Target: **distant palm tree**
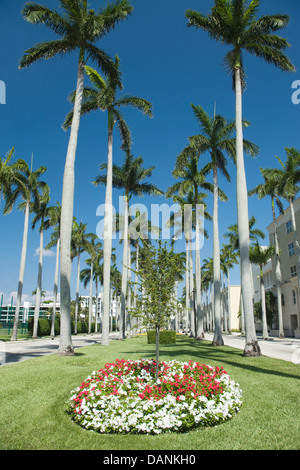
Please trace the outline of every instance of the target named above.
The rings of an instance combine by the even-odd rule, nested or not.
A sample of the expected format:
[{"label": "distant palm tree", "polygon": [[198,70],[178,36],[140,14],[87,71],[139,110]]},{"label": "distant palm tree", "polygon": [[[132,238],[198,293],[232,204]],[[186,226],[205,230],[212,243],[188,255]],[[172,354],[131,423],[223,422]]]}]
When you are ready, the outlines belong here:
[{"label": "distant palm tree", "polygon": [[284,337],[282,307],[282,299],[281,288],[282,278],[280,261],[280,257],[278,237],[278,233],[275,210],[275,202],[281,215],[283,212],[283,205],[280,199],[280,194],[276,185],[276,170],[270,168],[268,169],[264,169],[260,168],[260,171],[264,179],[264,183],[261,183],[247,193],[251,196],[256,194],[260,200],[268,195],[271,199],[272,215],[273,219],[274,231],[275,253],[275,275],[276,279],[277,301],[278,314],[279,332],[279,337],[282,338]]},{"label": "distant palm tree", "polygon": [[[205,168],[205,173],[213,171],[213,188],[214,200],[213,223],[213,257],[214,261],[213,265],[214,273],[214,297],[215,327],[215,334],[213,340],[213,345],[223,345],[221,325],[220,321],[221,315],[221,282],[220,259],[219,234],[218,213],[219,190],[218,185],[218,171],[229,181],[231,180],[227,168],[227,157],[230,157],[234,162],[236,159],[235,150],[235,139],[233,135],[235,130],[235,126],[234,122],[228,121],[219,114],[210,117],[201,106],[194,106],[192,103],[194,114],[200,126],[202,134],[190,137],[189,142],[201,154],[207,152],[210,154],[211,162]],[[258,149],[256,145],[244,139],[243,145],[246,152],[253,156],[258,153]],[[228,200],[223,195],[220,200]],[[250,123],[242,123],[246,126]]]},{"label": "distant palm tree", "polygon": [[81,223],[83,222],[78,223],[75,219],[73,223],[71,243],[71,260],[73,261],[76,256],[77,258],[77,279],[76,290],[75,311],[75,315],[74,334],[77,334],[77,324],[79,305],[79,296],[80,274],[80,264],[81,254],[85,251],[87,247],[89,242],[96,239],[98,237],[92,233],[86,233],[87,224]]},{"label": "distant palm tree", "polygon": [[16,202],[20,198],[24,201],[19,204],[18,208],[25,211],[22,249],[21,255],[18,288],[14,324],[11,338],[12,342],[17,340],[17,333],[20,309],[23,287],[26,259],[28,232],[30,205],[33,201],[37,205],[45,200],[48,200],[49,194],[49,187],[45,182],[39,181],[40,176],[44,174],[46,170],[46,167],[41,167],[35,171],[31,170],[26,162],[22,159],[22,171],[18,171],[14,180],[14,186],[11,188],[6,188],[5,193],[6,202],[4,210],[4,214],[7,214],[11,212]]},{"label": "distant palm tree", "polygon": [[74,351],[72,346],[70,317],[71,311],[71,292],[70,288],[71,274],[70,248],[73,218],[74,183],[75,160],[77,145],[84,85],[84,66],[89,59],[96,63],[101,69],[119,83],[118,73],[112,60],[104,51],[96,47],[95,43],[109,32],[120,21],[126,19],[133,9],[127,0],[119,0],[99,9],[97,13],[93,10],[89,9],[87,0],[59,0],[61,12],[33,2],[26,4],[22,12],[24,19],[33,24],[43,24],[59,36],[59,40],[52,40],[38,44],[27,50],[20,62],[20,68],[27,67],[39,60],[52,58],[58,54],[65,55],[75,51],[79,51],[77,83],[74,111],[66,159],[63,183],[61,225],[61,325],[59,351],[59,355],[73,355]]},{"label": "distant palm tree", "polygon": [[227,279],[227,304],[228,326],[228,330],[230,334],[231,328],[231,309],[230,286],[230,271],[234,265],[238,263],[238,254],[233,248],[230,244],[226,245],[223,244],[222,249],[220,253],[221,263],[223,267],[225,275]]},{"label": "distant palm tree", "polygon": [[236,101],[236,148],[237,186],[237,200],[238,226],[240,243],[241,279],[245,317],[246,333],[244,356],[260,356],[261,352],[256,337],[251,289],[250,274],[251,268],[249,260],[249,226],[247,188],[243,150],[242,101],[242,94],[245,87],[245,74],[243,60],[243,51],[249,52],[284,71],[295,71],[295,68],[283,51],[290,45],[286,40],[273,33],[285,27],[289,21],[289,16],[280,14],[263,16],[257,19],[257,13],[261,0],[216,0],[209,15],[205,15],[193,10],[187,10],[185,14],[188,20],[188,26],[202,29],[208,33],[211,38],[228,46],[232,46],[225,56],[225,63],[232,76],[232,80]]},{"label": "distant palm tree", "polygon": [[266,306],[265,291],[263,273],[263,268],[270,260],[274,256],[275,252],[275,246],[270,246],[265,248],[260,246],[257,241],[254,245],[250,246],[250,261],[254,264],[258,265],[260,270],[260,284],[261,298],[262,308],[263,330],[263,338],[267,340],[269,336],[268,333],[267,319],[266,312]]},{"label": "distant palm tree", "polygon": [[[108,317],[109,319],[110,285],[111,253],[112,247],[112,227],[113,223],[112,208],[112,178],[113,156],[113,131],[116,124],[118,127],[122,143],[122,149],[130,153],[131,141],[131,134],[126,122],[119,108],[128,107],[133,107],[152,117],[151,104],[144,99],[128,95],[118,98],[116,93],[123,88],[121,82],[118,83],[109,77],[105,79],[94,69],[86,66],[85,70],[94,88],[85,88],[83,91],[83,102],[81,110],[81,116],[96,110],[107,111],[108,117],[108,146],[107,169],[104,226],[104,264],[103,309],[104,313],[103,318],[103,323],[102,344],[108,344],[109,340],[108,336],[109,330]],[[63,128],[68,128],[72,122],[73,110],[66,118]],[[119,59],[116,55],[115,62],[115,66],[120,78],[119,65]],[[74,104],[75,95],[74,93],[70,95],[70,99]]]},{"label": "distant palm tree", "polygon": [[0,197],[6,191],[10,189],[14,182],[16,175],[16,171],[22,169],[22,161],[20,159],[13,163],[11,161],[14,155],[15,150],[14,147],[8,151],[4,159],[0,158]]},{"label": "distant palm tree", "polygon": [[[175,179],[180,179],[167,190],[166,196],[169,197],[177,192],[180,197],[191,191],[193,192],[193,208],[195,220],[195,243],[196,241],[195,258],[196,288],[196,315],[197,331],[192,331],[198,340],[204,339],[203,314],[201,307],[201,271],[200,248],[200,233],[203,233],[203,227],[200,226],[200,214],[199,209],[200,205],[204,205],[204,201],[207,196],[205,192],[199,192],[200,188],[206,191],[213,192],[213,185],[206,180],[206,175],[203,169],[199,170],[198,165],[200,153],[194,146],[189,145],[177,156],[175,168],[172,174]],[[190,274],[190,282],[192,282],[192,277]]]},{"label": "distant palm tree", "polygon": [[[89,314],[88,329],[88,333],[91,333],[92,308],[92,295],[93,275],[94,263],[100,253],[103,255],[102,245],[103,244],[99,241],[96,242],[96,237],[93,237],[90,241],[86,240],[86,243],[85,250],[90,256],[89,260],[90,264],[90,278],[89,282],[90,286],[89,297]],[[96,317],[95,326],[95,333],[97,330],[97,319]],[[82,271],[81,270],[80,277],[80,281],[81,279],[81,275]],[[86,282],[84,286],[85,288],[86,286]],[[86,262],[87,264],[87,259]]]},{"label": "distant palm tree", "polygon": [[60,234],[61,212],[61,206],[58,201],[55,206],[50,206],[48,212],[48,221],[49,227],[53,227],[53,231],[50,238],[50,242],[46,245],[45,249],[49,249],[56,245],[56,254],[55,273],[54,278],[53,301],[53,310],[50,335],[52,339],[54,339],[55,333],[55,327],[56,307],[58,290],[59,270],[60,243]]},{"label": "distant palm tree", "polygon": [[50,199],[50,190],[51,189],[47,188],[48,197],[46,200],[45,196],[41,193],[39,200],[35,202],[31,203],[32,210],[35,214],[32,223],[32,229],[34,229],[37,223],[40,222],[39,232],[40,234],[39,260],[38,269],[38,273],[35,304],[34,320],[33,329],[33,333],[32,337],[37,339],[38,328],[38,324],[40,309],[41,300],[42,284],[42,276],[43,254],[44,246],[43,248],[44,232],[49,226],[47,218],[49,214],[49,208],[48,204]]},{"label": "distant palm tree", "polygon": [[[124,190],[124,229],[123,236],[124,240],[123,251],[123,269],[122,282],[121,305],[121,318],[120,339],[125,339],[126,335],[125,331],[126,319],[125,308],[127,285],[128,276],[127,269],[129,268],[128,251],[128,245],[129,241],[128,234],[129,201],[132,196],[155,195],[162,195],[163,193],[157,186],[151,183],[145,182],[146,178],[150,178],[155,167],[145,168],[143,166],[143,158],[140,156],[135,158],[130,154],[126,154],[124,161],[122,166],[113,165],[112,172],[112,186],[118,189]],[[94,179],[94,185],[102,184],[106,185],[107,179],[107,174],[101,174]],[[108,165],[105,163],[99,166],[101,172],[108,169]],[[108,325],[107,318],[106,321]]]}]

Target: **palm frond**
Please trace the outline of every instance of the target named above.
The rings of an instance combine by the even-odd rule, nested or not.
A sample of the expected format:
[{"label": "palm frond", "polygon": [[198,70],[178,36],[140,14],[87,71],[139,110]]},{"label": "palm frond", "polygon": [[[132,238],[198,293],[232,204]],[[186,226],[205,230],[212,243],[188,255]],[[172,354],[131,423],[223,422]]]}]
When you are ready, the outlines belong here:
[{"label": "palm frond", "polygon": [[23,68],[27,67],[36,62],[42,59],[48,59],[52,58],[57,54],[61,55],[65,55],[66,53],[70,53],[76,49],[76,44],[70,40],[64,39],[59,40],[46,42],[37,44],[31,48],[25,51],[25,55],[20,60],[19,68]]}]

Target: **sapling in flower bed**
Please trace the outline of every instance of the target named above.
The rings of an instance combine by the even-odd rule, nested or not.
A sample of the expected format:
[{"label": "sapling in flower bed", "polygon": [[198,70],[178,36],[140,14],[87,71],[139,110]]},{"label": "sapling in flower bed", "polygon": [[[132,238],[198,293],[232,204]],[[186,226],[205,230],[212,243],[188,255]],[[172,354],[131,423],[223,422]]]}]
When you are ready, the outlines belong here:
[{"label": "sapling in flower bed", "polygon": [[172,316],[177,314],[177,299],[174,298],[174,287],[180,273],[180,268],[179,255],[173,252],[173,245],[169,251],[166,243],[163,244],[161,240],[158,240],[157,247],[146,243],[143,252],[143,256],[139,263],[138,277],[139,289],[139,295],[137,301],[137,306],[132,312],[133,316],[139,317],[143,325],[149,330],[155,330],[156,334],[156,382],[158,379],[159,349],[159,333],[162,328],[166,328],[169,320]]}]

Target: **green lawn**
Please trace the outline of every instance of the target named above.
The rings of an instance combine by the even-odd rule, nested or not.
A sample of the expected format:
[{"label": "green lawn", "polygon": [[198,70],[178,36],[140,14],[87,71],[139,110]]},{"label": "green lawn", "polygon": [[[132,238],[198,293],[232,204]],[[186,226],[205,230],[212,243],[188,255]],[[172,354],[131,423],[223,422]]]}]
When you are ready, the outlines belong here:
[{"label": "green lawn", "polygon": [[179,334],[176,345],[161,345],[161,358],[167,360],[173,359],[187,361],[191,359],[214,366],[223,366],[233,379],[239,383],[243,392],[243,405],[238,415],[228,422],[212,428],[200,428],[196,431],[180,434],[174,433],[156,436],[116,435],[102,435],[82,429],[71,421],[65,410],[65,403],[69,397],[71,390],[79,385],[94,370],[98,370],[107,362],[113,362],[116,358],[134,359],[155,357],[155,345],[146,345],[146,335],[124,341],[111,341],[109,346],[95,345],[77,349],[74,357],[60,357],[56,354],[49,356],[30,360],[17,364],[0,367],[0,449],[5,450],[19,449],[28,450],[46,449],[61,450],[177,450],[222,449],[226,450],[255,449],[300,449],[300,366],[280,360],[265,357],[253,358],[243,358],[241,350],[228,347],[214,347],[207,341],[199,342]]}]

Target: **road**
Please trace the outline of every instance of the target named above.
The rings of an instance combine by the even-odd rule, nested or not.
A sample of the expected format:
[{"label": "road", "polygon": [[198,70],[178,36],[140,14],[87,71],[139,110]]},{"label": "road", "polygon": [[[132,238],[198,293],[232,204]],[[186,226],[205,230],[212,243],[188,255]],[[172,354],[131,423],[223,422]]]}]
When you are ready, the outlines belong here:
[{"label": "road", "polygon": [[[32,340],[19,340],[15,342],[0,342],[0,365],[11,364],[46,355],[57,353],[59,344],[59,337],[52,340],[48,338],[43,338]],[[300,365],[300,339],[290,338],[279,339],[272,337],[268,340],[264,340],[260,337],[257,338],[263,355],[295,363]],[[72,336],[72,341],[74,349],[85,346],[101,342],[101,334],[95,334],[89,335],[78,335]],[[245,345],[245,338],[237,334],[223,335],[224,345],[236,348],[243,350]],[[205,333],[205,340],[212,341],[213,337],[213,333]],[[118,333],[112,333],[109,339],[117,339]]]}]

